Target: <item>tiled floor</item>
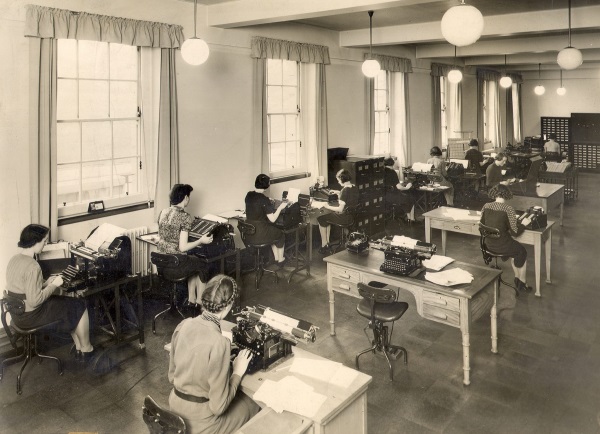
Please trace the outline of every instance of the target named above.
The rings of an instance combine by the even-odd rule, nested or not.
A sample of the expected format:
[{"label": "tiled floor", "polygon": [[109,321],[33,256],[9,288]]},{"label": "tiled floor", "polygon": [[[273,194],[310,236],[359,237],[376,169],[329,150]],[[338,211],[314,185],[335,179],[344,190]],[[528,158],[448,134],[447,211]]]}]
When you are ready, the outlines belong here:
[{"label": "tiled floor", "polygon": [[[409,365],[397,361],[394,383],[389,383],[384,358],[366,355],[361,360],[361,369],[374,377],[368,392],[369,433],[600,433],[600,325],[596,316],[600,308],[599,230],[600,194],[597,188],[598,175],[582,174],[579,179],[579,200],[566,206],[564,227],[555,226],[553,238],[552,284],[543,283],[541,299],[529,294],[521,294],[514,310],[503,312],[499,319],[499,354],[490,353],[489,318],[481,318],[472,327],[471,344],[472,366],[470,387],[462,386],[462,355],[459,330],[419,318],[409,295],[407,300],[411,306],[396,327],[393,341],[409,349]],[[26,368],[22,396],[15,393],[16,365],[9,367],[0,386],[0,433],[66,433],[70,432],[143,433],[147,431],[141,419],[141,403],[148,393],[165,405],[170,388],[167,378],[168,361],[163,346],[168,341],[175,324],[173,318],[158,322],[157,335],[152,335],[146,315],[147,347],[142,356],[133,345],[112,355],[119,364],[102,375],[80,368],[69,359],[67,341],[46,343],[51,353],[60,355],[66,363],[64,376],[57,376],[55,365],[47,362]],[[253,276],[245,276],[245,305],[264,304],[315,323],[320,327],[316,343],[302,346],[322,356],[353,366],[355,353],[369,345],[362,331],[366,322],[355,313],[356,299],[340,296],[336,298],[337,335],[333,337],[328,334],[328,310],[324,264],[316,253],[311,277],[295,276],[290,285],[284,282],[276,286],[268,276],[257,293],[253,288]],[[449,255],[463,261],[482,264],[477,237],[448,234]],[[423,238],[423,222],[389,231]],[[162,304],[148,298],[145,308],[149,314],[157,312]],[[533,282],[533,260],[529,258],[528,281]],[[507,262],[503,266],[510,278],[513,274]],[[432,242],[441,243],[438,231]]]}]

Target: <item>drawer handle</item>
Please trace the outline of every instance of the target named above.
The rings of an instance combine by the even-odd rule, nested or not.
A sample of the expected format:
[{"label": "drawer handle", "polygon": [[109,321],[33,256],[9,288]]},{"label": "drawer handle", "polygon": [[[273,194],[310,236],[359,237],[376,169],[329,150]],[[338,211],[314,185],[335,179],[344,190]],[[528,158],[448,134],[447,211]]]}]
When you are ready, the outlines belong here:
[{"label": "drawer handle", "polygon": [[461,227],[456,225],[455,224],[454,229],[460,230],[458,229],[461,229]]},{"label": "drawer handle", "polygon": [[434,318],[435,317],[443,320],[447,320],[447,315],[446,315],[442,313],[433,313]]},{"label": "drawer handle", "polygon": [[350,276],[346,274],[340,274],[339,276],[335,276],[337,277],[345,279],[350,279]]},{"label": "drawer handle", "polygon": [[339,284],[339,288],[342,289],[349,291],[350,290],[350,286],[345,284]]}]

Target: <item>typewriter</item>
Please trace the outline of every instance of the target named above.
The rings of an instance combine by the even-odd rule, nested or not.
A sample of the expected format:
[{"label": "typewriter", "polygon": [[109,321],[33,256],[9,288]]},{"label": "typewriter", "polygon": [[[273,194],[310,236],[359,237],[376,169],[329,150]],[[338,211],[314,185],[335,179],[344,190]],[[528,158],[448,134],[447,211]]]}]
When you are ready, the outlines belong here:
[{"label": "typewriter", "polygon": [[424,259],[429,259],[436,251],[436,245],[434,244],[418,241],[413,248],[398,246],[388,246],[384,252],[384,261],[380,267],[380,271],[387,273],[405,276],[416,277],[423,269],[421,261]]},{"label": "typewriter", "polygon": [[523,227],[527,229],[539,229],[547,227],[547,215],[542,207],[535,206],[529,208],[518,217],[518,222],[522,224],[522,222],[525,218],[529,218],[531,220],[529,224]]},{"label": "typewriter", "polygon": [[72,265],[70,265],[60,273],[63,280],[62,288],[67,292],[77,291],[86,287],[87,285],[85,276],[82,270],[79,269]]},{"label": "typewriter", "polygon": [[363,233],[359,232],[353,232],[349,234],[347,243],[346,244],[346,249],[351,253],[359,254],[364,252],[368,253],[369,243],[369,237]]},{"label": "typewriter", "polygon": [[232,337],[233,343],[238,350],[249,349],[253,356],[248,368],[248,372],[254,372],[258,370],[265,370],[279,360],[292,354],[292,346],[297,344],[299,339],[309,342],[315,342],[317,327],[305,321],[293,318],[264,306],[247,307],[238,314],[236,326],[232,330]]}]

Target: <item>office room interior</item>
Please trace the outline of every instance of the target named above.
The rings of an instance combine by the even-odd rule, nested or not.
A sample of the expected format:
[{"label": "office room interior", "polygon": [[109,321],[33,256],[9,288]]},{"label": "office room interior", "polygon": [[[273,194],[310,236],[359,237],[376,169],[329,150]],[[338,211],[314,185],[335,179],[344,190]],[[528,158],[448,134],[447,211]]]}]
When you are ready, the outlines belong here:
[{"label": "office room interior", "polygon": [[[327,117],[326,140],[328,148],[348,148],[348,156],[372,155],[369,122],[368,80],[360,69],[370,47],[368,10],[372,10],[372,53],[408,59],[412,67],[407,80],[407,141],[402,144],[408,165],[429,160],[431,146],[447,146],[434,141],[434,101],[431,70],[433,63],[462,66],[460,132],[449,132],[447,137],[478,138],[482,150],[486,141],[478,125],[477,68],[520,74],[521,144],[525,137],[541,135],[541,117],[569,118],[572,113],[600,113],[600,51],[599,46],[600,1],[586,0],[559,1],[466,0],[484,14],[483,36],[474,44],[456,48],[445,40],[439,27],[444,12],[461,1],[320,1],[288,1],[285,8],[267,0],[198,0],[196,34],[207,42],[210,52],[207,62],[197,66],[186,63],[177,49],[175,55],[177,97],[179,158],[178,181],[194,187],[187,213],[199,216],[243,208],[246,192],[253,190],[256,174],[265,173],[262,144],[255,139],[255,59],[250,57],[253,36],[327,46],[331,63],[325,65]],[[528,293],[517,298],[517,312],[526,302],[527,312],[538,318],[550,312],[549,322],[562,318],[552,331],[538,329],[531,341],[546,354],[563,339],[578,348],[560,361],[579,368],[589,381],[581,395],[582,379],[555,389],[548,385],[550,368],[528,388],[516,388],[517,395],[496,388],[490,405],[477,407],[475,400],[486,396],[486,387],[501,382],[489,349],[489,314],[472,325],[474,367],[471,386],[463,386],[460,354],[449,368],[445,359],[439,373],[453,378],[440,389],[453,389],[454,404],[434,403],[440,414],[412,401],[408,416],[402,417],[402,399],[403,363],[394,361],[396,376],[390,386],[384,358],[363,355],[373,381],[369,386],[369,432],[505,432],[520,428],[508,421],[515,410],[517,421],[527,421],[527,412],[535,423],[525,424],[522,432],[600,432],[600,391],[598,374],[581,362],[600,355],[600,335],[597,325],[557,306],[569,295],[561,292],[561,287],[585,291],[575,296],[580,302],[597,284],[597,224],[594,214],[600,210],[597,168],[580,171],[579,198],[565,205],[564,225],[553,226],[552,284],[543,283],[542,299]],[[181,26],[186,39],[194,35],[193,0],[124,0],[116,2],[89,0],[0,0],[0,75],[0,117],[1,139],[0,282],[6,282],[6,263],[19,251],[17,244],[22,228],[35,221],[37,182],[30,169],[36,165],[30,147],[32,99],[30,38],[25,37],[26,4]],[[169,182],[162,181],[154,198],[148,193],[142,208],[122,213],[103,212],[58,225],[53,238],[77,243],[103,222],[126,228],[144,226],[156,230],[159,210],[168,206]],[[326,265],[315,249],[312,258],[313,275],[297,284],[325,307],[328,301]],[[511,327],[509,319],[499,317],[499,354],[507,347],[523,363],[543,364],[532,350],[522,350],[513,342],[523,330]],[[448,242],[458,260],[484,266],[477,238],[450,234]],[[267,274],[264,278],[268,296],[263,300],[251,277],[243,275],[248,300],[267,305],[273,293],[293,294],[283,277],[276,286]],[[355,313],[357,299],[345,300],[337,296],[341,321],[356,321],[351,336],[359,336],[358,350],[369,344],[361,333],[367,320]],[[14,396],[14,365],[1,380],[0,391],[5,409],[32,398],[25,375],[23,396]],[[568,45],[567,14],[571,14],[569,38],[583,54],[583,65],[563,72],[555,60],[559,51]],[[318,340],[323,356],[354,367],[354,353],[335,358],[342,341],[328,348],[320,340],[330,339],[328,311],[324,311]],[[272,185],[266,194],[277,199],[284,190],[296,188],[307,195],[319,172]],[[507,91],[500,87],[498,105],[502,142],[489,146],[506,147],[508,127],[506,121]],[[556,395],[535,407],[527,398],[539,397],[536,387],[551,394],[566,390],[567,409],[557,410]],[[139,411],[116,412],[133,433],[145,429],[138,403]],[[147,332],[147,351],[164,352],[162,345],[170,339],[163,330],[157,336]],[[460,344],[460,333],[441,329],[443,351],[458,355],[447,348]],[[424,240],[422,220],[394,232]],[[26,418],[24,410],[21,423],[5,414],[8,432],[19,432]],[[128,432],[96,421],[89,426],[99,432]],[[168,407],[168,391],[147,390]],[[533,249],[529,249],[528,282],[534,281]],[[514,277],[508,262],[500,264],[509,281]],[[524,367],[523,381],[535,376],[536,369]],[[474,426],[457,417],[470,410]],[[431,383],[414,383],[407,379],[411,388],[429,388]],[[402,343],[402,318],[394,335]],[[589,326],[579,337],[570,327]],[[145,89],[156,99],[161,91],[156,87]],[[534,87],[545,85],[545,95],[535,95]],[[566,96],[555,93],[561,82],[567,90]],[[430,396],[414,392],[414,396],[433,402]],[[419,361],[412,358],[408,340],[409,366]],[[146,312],[145,327],[149,327],[152,312]],[[476,375],[483,368],[493,379]],[[433,243],[441,244],[438,233],[434,233]],[[40,367],[34,363],[26,369],[36,371]],[[68,379],[49,379],[55,385]],[[44,432],[41,424],[30,432]],[[419,324],[416,309],[412,323]],[[543,313],[534,313],[537,302]],[[81,371],[76,378],[92,375]],[[556,210],[548,213],[557,221]],[[516,410],[512,398],[521,404]],[[396,425],[406,421],[406,429]]]}]

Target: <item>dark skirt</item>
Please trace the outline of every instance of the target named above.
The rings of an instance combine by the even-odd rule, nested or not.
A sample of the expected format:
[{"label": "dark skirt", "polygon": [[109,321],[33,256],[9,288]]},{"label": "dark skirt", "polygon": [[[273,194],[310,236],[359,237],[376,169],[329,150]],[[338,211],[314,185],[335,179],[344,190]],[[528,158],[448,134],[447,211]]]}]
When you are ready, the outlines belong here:
[{"label": "dark skirt", "polygon": [[405,213],[409,213],[414,205],[414,200],[413,195],[409,192],[407,192],[397,190],[393,191],[388,191],[386,194],[386,206],[393,205],[398,206]]},{"label": "dark skirt", "polygon": [[283,248],[285,243],[285,235],[282,230],[270,223],[261,221],[252,221],[248,220],[249,223],[255,226],[256,230],[255,234],[247,236],[247,241],[253,244],[273,244],[279,248]]},{"label": "dark skirt", "polygon": [[54,331],[61,332],[70,333],[75,329],[81,318],[86,308],[84,300],[70,297],[65,297],[51,296],[40,306],[33,311],[24,313],[13,317],[12,319],[17,326],[25,329],[29,329],[41,326],[59,320],[63,320],[55,326]]},{"label": "dark skirt", "polygon": [[486,238],[486,243],[490,251],[496,254],[501,254],[503,260],[510,258],[514,258],[514,264],[517,268],[521,268],[525,264],[527,257],[527,251],[524,246],[509,236],[508,236],[497,239]]},{"label": "dark skirt", "polygon": [[342,213],[332,212],[330,213],[321,215],[317,219],[319,225],[326,227],[330,225],[339,226],[345,226],[353,223],[353,216],[348,213]]},{"label": "dark skirt", "polygon": [[158,271],[168,280],[176,280],[191,277],[195,275],[199,275],[201,282],[207,283],[210,277],[210,267],[206,262],[197,256],[185,254],[175,254],[179,259],[179,266],[175,268],[164,268]]}]

